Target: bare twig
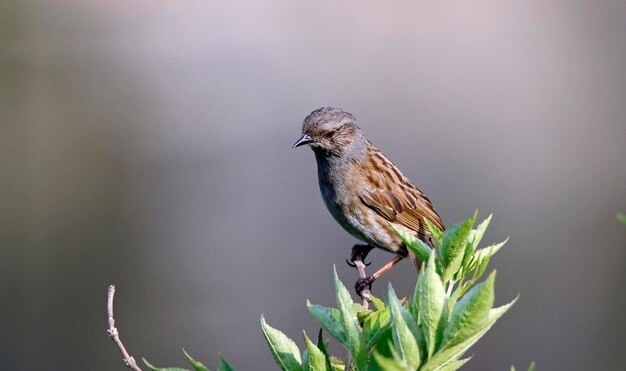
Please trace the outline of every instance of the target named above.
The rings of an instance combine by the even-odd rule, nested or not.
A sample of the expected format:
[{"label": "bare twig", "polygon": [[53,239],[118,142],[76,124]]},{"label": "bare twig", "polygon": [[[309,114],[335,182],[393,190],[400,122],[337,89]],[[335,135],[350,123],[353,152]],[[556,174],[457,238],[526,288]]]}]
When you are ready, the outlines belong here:
[{"label": "bare twig", "polygon": [[[363,279],[367,278],[366,271],[365,273],[366,266],[361,257],[357,256],[354,261],[359,274],[359,279]],[[362,299],[362,305],[365,309],[369,309],[369,297],[370,291],[366,286],[359,294]]]},{"label": "bare twig", "polygon": [[115,286],[111,284],[108,288],[107,297],[107,308],[108,328],[107,332],[111,338],[117,345],[123,356],[123,363],[128,367],[136,371],[141,371],[141,368],[137,364],[134,358],[131,356],[129,354],[125,348],[119,337],[119,332],[115,326],[115,322],[113,312],[113,302],[115,291]]}]

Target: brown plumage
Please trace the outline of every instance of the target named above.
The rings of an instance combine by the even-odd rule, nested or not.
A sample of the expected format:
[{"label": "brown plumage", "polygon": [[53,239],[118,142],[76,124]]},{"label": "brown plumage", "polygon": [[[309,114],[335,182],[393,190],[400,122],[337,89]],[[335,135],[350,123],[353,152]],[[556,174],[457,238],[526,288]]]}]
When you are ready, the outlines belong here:
[{"label": "brown plumage", "polygon": [[430,232],[425,222],[427,219],[442,230],[444,226],[429,199],[416,187],[370,142],[366,139],[352,115],[337,108],[324,107],[314,111],[304,120],[301,137],[293,146],[310,145],[317,159],[319,184],[323,199],[328,209],[340,225],[355,237],[368,244],[394,253],[402,257],[410,256],[418,268],[420,262],[413,256],[390,226],[390,222],[421,239],[432,246]]}]

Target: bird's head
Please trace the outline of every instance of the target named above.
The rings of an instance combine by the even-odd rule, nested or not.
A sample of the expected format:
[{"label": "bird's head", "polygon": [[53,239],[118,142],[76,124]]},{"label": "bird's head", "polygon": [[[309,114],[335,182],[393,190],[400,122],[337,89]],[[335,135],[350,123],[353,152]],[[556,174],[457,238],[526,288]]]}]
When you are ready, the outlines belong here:
[{"label": "bird's head", "polygon": [[293,148],[309,144],[314,151],[324,152],[334,155],[341,155],[347,151],[357,136],[361,134],[360,129],[357,127],[355,118],[350,114],[338,108],[326,107],[322,107],[309,114],[305,119],[302,126],[302,136],[294,143]]}]

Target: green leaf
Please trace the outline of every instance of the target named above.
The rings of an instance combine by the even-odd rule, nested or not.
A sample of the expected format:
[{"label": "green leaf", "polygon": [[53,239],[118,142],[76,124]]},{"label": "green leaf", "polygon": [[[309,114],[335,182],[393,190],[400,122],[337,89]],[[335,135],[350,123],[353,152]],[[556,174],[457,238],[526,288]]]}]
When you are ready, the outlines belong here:
[{"label": "green leaf", "polygon": [[461,280],[470,272],[471,261],[475,251],[474,245],[470,243],[467,243],[463,255],[461,266],[457,273],[454,277],[455,280]]},{"label": "green leaf", "polygon": [[419,275],[416,287],[415,297],[419,297],[419,304],[420,322],[424,331],[428,352],[427,359],[434,353],[436,343],[442,339],[436,339],[442,313],[444,308],[446,297],[444,286],[439,276],[436,271],[435,262],[435,252],[433,251],[425,267]]},{"label": "green leaf", "polygon": [[496,308],[494,308],[489,311],[487,323],[493,323],[505,313],[512,306],[513,306],[518,299],[519,296],[513,300],[509,303]]},{"label": "green leaf", "polygon": [[331,362],[331,358],[327,350],[327,346],[326,343],[323,338],[323,331],[321,327],[318,334],[317,342],[316,345],[324,355],[326,360],[326,366],[328,370],[333,370],[333,368]]},{"label": "green leaf", "polygon": [[478,331],[468,339],[456,345],[441,348],[421,369],[427,371],[432,370],[436,370],[444,366],[453,360],[459,357],[487,332],[495,322],[499,318],[516,302],[517,298],[511,302],[498,308],[491,309],[488,314],[488,318]]},{"label": "green leaf", "polygon": [[454,276],[454,280],[460,280],[469,273],[471,260],[490,222],[493,214],[490,214],[488,218],[483,221],[477,228],[470,231],[467,241],[470,242],[466,244],[460,269],[458,271]]},{"label": "green leaf", "polygon": [[183,352],[189,363],[191,364],[195,371],[209,371],[206,366],[204,366],[201,362],[197,361],[190,356],[186,351],[187,350],[183,349]]},{"label": "green leaf", "polygon": [[444,366],[443,367],[438,369],[438,371],[453,371],[457,370],[470,360],[473,357],[469,357],[461,360],[454,360],[448,363]]},{"label": "green leaf", "polygon": [[393,359],[406,370],[411,370],[404,359],[403,358],[401,354],[396,350],[394,345],[392,339],[389,339],[388,349]]},{"label": "green leaf", "polygon": [[369,297],[373,305],[376,310],[382,310],[386,308],[386,307],[383,301],[374,296],[370,293]]},{"label": "green leaf", "polygon": [[[478,264],[474,269],[471,280],[470,281],[468,287],[469,289],[469,286],[474,284],[483,274],[486,269],[491,258],[491,254],[486,255],[481,261],[478,262]],[[461,294],[461,295],[464,294],[464,290]]]},{"label": "green leaf", "polygon": [[393,343],[401,358],[406,364],[409,369],[416,370],[421,364],[420,352],[417,339],[419,330],[416,321],[406,309],[402,307],[390,283],[388,290],[388,305],[390,309],[392,322],[392,329]]},{"label": "green leaf", "polygon": [[150,370],[155,371],[190,371],[190,370],[182,368],[172,367],[162,368],[158,368],[149,363],[144,357],[143,360],[143,361]]},{"label": "green leaf", "polygon": [[334,267],[334,278],[337,302],[343,327],[346,335],[344,346],[351,352],[353,360],[359,370],[365,369],[367,362],[367,351],[363,346],[359,325],[354,303],[347,289],[339,279],[336,271],[336,267]]},{"label": "green leaf", "polygon": [[375,345],[380,339],[391,327],[391,321],[390,312],[388,308],[371,313],[363,319],[363,336],[365,340],[366,346],[368,349]]},{"label": "green leaf", "polygon": [[[501,248],[508,240],[508,238],[504,241],[476,251],[466,264],[464,257],[464,268],[457,274],[456,278],[461,280],[453,294],[448,301],[448,307],[451,309],[459,298],[464,295],[467,290],[481,277],[489,263],[491,256]],[[471,272],[471,278],[464,283],[463,278],[470,274]]]},{"label": "green leaf", "polygon": [[[331,364],[331,369],[334,371],[345,371],[345,360],[339,358],[333,357],[332,356],[330,360]],[[351,370],[346,370],[349,371]]]},{"label": "green leaf", "polygon": [[617,219],[622,223],[626,225],[626,215],[622,213],[617,213]]},{"label": "green leaf", "polygon": [[276,362],[283,371],[302,371],[301,358],[300,352],[295,343],[282,332],[269,326],[266,322],[263,316],[261,316],[261,327],[265,338]]},{"label": "green leaf", "polygon": [[313,305],[307,299],[307,307],[311,315],[338,341],[343,344],[346,344],[347,340],[346,332],[343,326],[343,322],[341,314],[338,309],[325,307],[318,305]]},{"label": "green leaf", "polygon": [[464,341],[480,330],[483,324],[487,321],[490,309],[492,308],[494,299],[494,290],[495,270],[487,280],[475,286],[465,295],[458,301],[453,310],[450,322],[444,333],[444,338],[442,342],[442,347],[451,347]]},{"label": "green leaf", "polygon": [[221,356],[220,355],[218,362],[218,371],[234,371],[234,370],[226,360]]},{"label": "green leaf", "polygon": [[323,352],[310,340],[306,333],[305,333],[303,334],[307,349],[308,355],[306,362],[303,362],[303,367],[304,371],[331,371],[327,367],[327,360]]},{"label": "green leaf", "polygon": [[436,249],[440,248],[442,243],[443,235],[442,231],[428,219],[424,219],[431,233],[433,243]]},{"label": "green leaf", "polygon": [[459,269],[463,260],[464,251],[477,214],[476,213],[468,220],[454,224],[452,227],[444,232],[443,237],[441,251],[441,258],[445,269],[443,279],[444,283],[448,281]]},{"label": "green leaf", "polygon": [[369,349],[371,354],[374,350],[378,352],[383,356],[388,357],[392,356],[393,340],[392,336],[391,325],[388,330],[382,334],[377,343],[373,347]]},{"label": "green leaf", "polygon": [[493,214],[490,214],[484,221],[479,224],[477,228],[470,233],[469,241],[471,241],[474,248],[477,248],[478,245],[482,239],[490,222],[492,218]]},{"label": "green leaf", "polygon": [[481,261],[486,258],[492,256],[501,249],[502,246],[508,242],[509,238],[499,243],[493,244],[487,247],[480,249],[476,250],[471,260],[470,265],[472,266],[476,266],[480,265]]},{"label": "green leaf", "polygon": [[378,352],[374,352],[373,356],[380,369],[384,371],[406,371],[407,369],[397,361],[394,359],[385,357]]},{"label": "green leaf", "polygon": [[423,261],[427,260],[430,254],[431,248],[425,243],[419,239],[412,235],[396,227],[393,223],[388,223],[405,244],[419,259]]}]

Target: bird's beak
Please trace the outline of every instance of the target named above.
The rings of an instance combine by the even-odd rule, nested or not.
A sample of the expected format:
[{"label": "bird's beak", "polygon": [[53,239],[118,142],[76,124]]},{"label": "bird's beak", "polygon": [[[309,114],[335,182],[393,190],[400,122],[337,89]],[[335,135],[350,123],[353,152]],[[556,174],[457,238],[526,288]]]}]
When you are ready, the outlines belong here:
[{"label": "bird's beak", "polygon": [[304,134],[294,143],[295,144],[291,147],[294,148],[304,145],[309,144],[313,142],[313,140],[309,135],[305,134]]}]

